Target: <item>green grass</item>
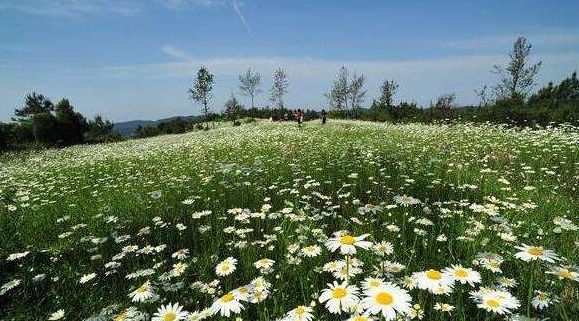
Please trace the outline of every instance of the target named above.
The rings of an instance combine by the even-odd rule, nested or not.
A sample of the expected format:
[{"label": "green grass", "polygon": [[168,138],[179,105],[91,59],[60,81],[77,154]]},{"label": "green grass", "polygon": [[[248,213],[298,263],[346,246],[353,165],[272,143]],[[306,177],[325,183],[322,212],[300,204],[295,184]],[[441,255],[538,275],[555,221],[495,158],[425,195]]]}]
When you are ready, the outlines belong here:
[{"label": "green grass", "polygon": [[[395,252],[385,257],[359,248],[355,257],[363,262],[362,271],[347,281],[360,287],[364,277],[380,275],[399,286],[415,272],[461,264],[480,272],[483,281],[474,288],[457,283],[450,295],[436,295],[420,289],[409,289],[413,304],[419,305],[425,320],[501,320],[505,317],[479,309],[468,293],[482,286],[491,287],[502,276],[514,279],[518,284],[508,290],[521,302],[514,314],[556,320],[577,320],[579,292],[578,282],[544,273],[558,266],[573,266],[579,263],[579,233],[571,226],[556,232],[554,219],[564,217],[579,224],[579,130],[569,127],[518,130],[488,125],[398,125],[345,121],[336,121],[324,126],[312,122],[299,129],[294,124],[260,123],[108,144],[3,156],[0,165],[0,194],[5,203],[0,212],[0,285],[18,278],[22,283],[0,296],[0,319],[15,320],[45,319],[58,309],[64,309],[68,321],[97,315],[114,315],[131,306],[150,316],[163,304],[177,301],[189,312],[208,308],[216,298],[261,276],[253,263],[262,258],[276,260],[272,271],[262,276],[271,284],[267,298],[259,303],[243,302],[242,320],[275,320],[300,304],[310,305],[335,277],[321,268],[330,261],[345,259],[339,252],[330,252],[324,242],[335,232],[345,230],[354,236],[368,233],[370,242],[391,241]],[[540,260],[527,263],[513,256],[522,243],[554,250],[560,259],[554,265]],[[128,294],[147,280],[153,282],[158,300],[133,304]],[[181,248],[190,250],[185,273],[166,280],[159,277],[179,261],[170,255]],[[493,273],[472,261],[483,251],[502,255],[501,273]],[[536,289],[549,293],[557,301],[541,311],[528,305]],[[230,255],[239,261],[233,274],[223,277],[216,276],[215,266]],[[130,244],[138,247],[166,245],[165,250],[152,254],[129,252],[122,258],[112,259]],[[333,315],[318,301],[313,312],[316,320],[346,320],[349,314]],[[316,244],[322,247],[322,254],[310,259],[290,250]],[[378,267],[387,260],[406,265],[401,272],[380,274]],[[393,207],[397,195],[409,195],[421,201],[419,205]],[[227,210],[241,208],[255,215],[238,221]],[[434,310],[435,302],[452,304],[455,308],[451,315]],[[152,275],[127,280],[127,274],[153,267]],[[190,284],[207,283],[218,279],[209,294]],[[369,203],[380,207],[379,211],[360,214],[360,208]],[[82,275],[96,272],[96,278],[84,284],[78,283]],[[23,258],[7,261],[10,253],[31,252]],[[211,214],[195,220],[191,214],[210,209]],[[504,241],[498,234],[510,232],[516,241]],[[138,235],[139,229],[150,227],[150,234]],[[121,264],[114,268],[104,266],[112,260]],[[442,233],[448,238],[444,243],[436,240]],[[187,227],[182,232],[175,227],[179,222]],[[271,211],[262,211],[262,205],[271,204]],[[38,274],[46,274],[43,280],[32,280]],[[159,217],[163,224],[155,224],[154,217]],[[190,204],[182,204],[185,199],[195,200]]]}]

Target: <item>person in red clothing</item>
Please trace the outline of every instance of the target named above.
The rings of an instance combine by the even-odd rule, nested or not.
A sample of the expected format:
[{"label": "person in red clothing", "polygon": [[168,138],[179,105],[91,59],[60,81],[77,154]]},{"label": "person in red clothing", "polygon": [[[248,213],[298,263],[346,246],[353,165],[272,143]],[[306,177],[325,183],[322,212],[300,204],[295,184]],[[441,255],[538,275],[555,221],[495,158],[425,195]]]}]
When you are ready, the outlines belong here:
[{"label": "person in red clothing", "polygon": [[295,116],[296,118],[296,122],[298,123],[298,127],[301,127],[301,125],[303,121],[303,114],[301,110],[302,109],[298,109]]}]

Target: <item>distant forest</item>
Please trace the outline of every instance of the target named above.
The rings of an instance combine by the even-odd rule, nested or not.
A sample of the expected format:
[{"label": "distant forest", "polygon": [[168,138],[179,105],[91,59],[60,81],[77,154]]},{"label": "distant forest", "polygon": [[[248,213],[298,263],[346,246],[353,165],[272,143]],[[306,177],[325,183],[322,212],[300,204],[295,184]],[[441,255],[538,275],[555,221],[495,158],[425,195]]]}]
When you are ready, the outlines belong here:
[{"label": "distant forest", "polygon": [[[440,94],[429,106],[422,107],[413,102],[393,103],[400,85],[390,79],[384,81],[378,98],[372,100],[370,107],[363,107],[367,93],[364,88],[366,77],[352,73],[344,66],[340,69],[328,93],[324,94],[328,102],[324,108],[328,111],[328,118],[357,119],[372,121],[407,122],[454,122],[458,121],[502,123],[514,126],[526,126],[568,123],[579,126],[579,81],[575,72],[558,83],[550,83],[536,91],[532,91],[542,62],[530,63],[531,44],[522,36],[514,42],[512,50],[509,54],[510,60],[506,66],[494,66],[493,72],[498,75],[498,83],[492,86],[484,85],[474,90],[480,100],[477,106],[457,106],[455,93]],[[75,111],[69,100],[63,99],[55,103],[43,95],[34,92],[26,95],[22,108],[17,108],[12,122],[0,124],[0,151],[34,148],[57,147],[78,144],[118,141],[126,138],[114,129],[114,124],[100,116],[89,119]],[[258,117],[275,121],[292,120],[292,111],[283,103],[288,91],[289,82],[284,70],[280,68],[274,72],[272,87],[268,90],[271,106],[260,108],[254,105],[254,98],[261,93],[261,75],[249,69],[239,77],[239,92],[248,98],[251,105],[245,106],[232,94],[220,113],[212,112],[211,101],[214,77],[206,66],[201,66],[198,71],[188,92],[190,98],[202,107],[203,116],[178,117],[148,125],[138,125],[129,137],[136,138],[147,137],[164,134],[181,133],[197,129],[209,129],[208,123],[215,121],[230,121],[235,125],[253,121]],[[320,118],[320,111],[305,107],[293,107],[302,109],[305,121]]]}]

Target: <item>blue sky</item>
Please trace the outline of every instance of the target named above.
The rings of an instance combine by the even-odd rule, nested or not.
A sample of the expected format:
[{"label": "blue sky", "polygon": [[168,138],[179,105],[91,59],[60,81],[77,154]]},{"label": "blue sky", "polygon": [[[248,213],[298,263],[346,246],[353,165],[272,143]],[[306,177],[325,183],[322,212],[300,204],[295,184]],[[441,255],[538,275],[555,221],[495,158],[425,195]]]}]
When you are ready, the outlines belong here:
[{"label": "blue sky", "polygon": [[463,1],[401,1],[229,0],[0,0],[0,121],[8,120],[27,92],[38,91],[56,100],[67,96],[84,115],[101,114],[112,120],[155,119],[179,115],[198,114],[201,110],[188,99],[186,91],[198,66],[205,63],[215,74],[213,110],[220,111],[232,92],[245,103],[249,101],[237,93],[237,76],[249,67],[261,73],[263,94],[258,97],[257,105],[268,105],[267,90],[271,85],[271,74],[278,67],[286,68],[291,87],[286,100],[290,107],[307,106],[319,109],[327,103],[322,94],[327,91],[339,67],[343,65],[367,76],[367,105],[377,96],[380,83],[385,79],[395,79],[401,84],[397,101],[408,100],[426,105],[440,93],[455,92],[461,104],[476,103],[473,88],[496,83],[496,76],[490,73],[493,64],[504,63],[513,40],[523,34],[533,43],[533,59],[544,61],[538,84],[559,80],[579,68],[579,0],[546,1],[520,0]]}]

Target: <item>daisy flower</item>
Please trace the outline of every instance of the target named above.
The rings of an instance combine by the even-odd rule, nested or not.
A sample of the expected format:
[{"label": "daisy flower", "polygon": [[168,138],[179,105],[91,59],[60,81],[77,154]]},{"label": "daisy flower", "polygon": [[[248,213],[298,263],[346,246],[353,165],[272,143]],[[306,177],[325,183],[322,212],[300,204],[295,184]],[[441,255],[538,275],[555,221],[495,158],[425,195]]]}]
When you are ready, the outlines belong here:
[{"label": "daisy flower", "polygon": [[437,302],[434,306],[434,310],[442,312],[446,312],[450,314],[454,309],[455,307],[449,304],[445,303],[439,303]]},{"label": "daisy flower", "polygon": [[542,291],[537,290],[536,292],[535,290],[535,296],[532,298],[531,303],[535,309],[540,310],[541,310],[549,306],[555,302],[557,302],[558,301],[552,298],[551,298],[550,294]]},{"label": "daisy flower", "polygon": [[555,275],[561,280],[566,279],[575,281],[579,282],[579,272],[570,267],[554,267],[545,273]]},{"label": "daisy flower", "polygon": [[375,289],[379,288],[385,284],[385,282],[382,278],[372,277],[368,277],[363,281],[362,282],[362,286],[364,290],[368,290]]},{"label": "daisy flower", "polygon": [[481,277],[480,273],[469,268],[465,268],[461,265],[452,265],[451,267],[443,270],[443,274],[449,275],[453,280],[462,284],[468,283],[469,285],[474,287],[475,283],[481,283]]},{"label": "daisy flower", "polygon": [[374,252],[378,254],[379,255],[384,256],[392,254],[394,250],[392,243],[384,241],[382,241],[382,242],[374,244],[372,248],[373,248]]},{"label": "daisy flower", "polygon": [[210,309],[214,315],[218,313],[222,316],[229,317],[232,312],[236,314],[240,313],[243,308],[243,306],[233,292],[229,292],[221,297],[213,303]]},{"label": "daisy flower", "polygon": [[184,308],[177,303],[173,304],[169,303],[171,304],[165,305],[160,307],[154,315],[151,321],[173,321],[184,320],[187,316],[187,312],[182,309]]},{"label": "daisy flower", "polygon": [[454,282],[452,276],[434,269],[429,270],[420,272],[416,272],[412,274],[412,277],[416,282],[418,288],[423,290],[427,290],[433,293],[441,294],[450,292]]},{"label": "daisy flower", "polygon": [[273,265],[276,262],[273,260],[265,258],[264,258],[255,262],[254,265],[257,269],[263,270],[270,269]]},{"label": "daisy flower", "polygon": [[65,313],[63,309],[60,309],[50,315],[48,319],[49,321],[53,321],[62,319],[65,315]]},{"label": "daisy flower", "polygon": [[325,306],[331,313],[338,314],[342,311],[347,312],[354,306],[358,303],[359,299],[357,295],[358,295],[358,288],[355,286],[349,285],[351,286],[346,285],[346,282],[339,284],[334,281],[333,284],[328,284],[328,288],[323,290],[319,298],[320,303],[326,303]]},{"label": "daisy flower", "polygon": [[217,265],[215,269],[216,274],[219,276],[225,276],[229,275],[235,271],[236,269],[237,259],[236,259],[232,257],[228,257]]},{"label": "daisy flower", "polygon": [[312,313],[313,312],[313,308],[301,305],[288,312],[282,321],[312,321],[314,317]]},{"label": "daisy flower", "polygon": [[408,313],[411,307],[411,297],[407,291],[391,283],[386,283],[379,287],[364,291],[365,298],[361,300],[361,305],[366,311],[368,314],[375,315],[381,314],[386,321],[395,320],[398,314],[404,314]]},{"label": "daisy flower", "polygon": [[359,247],[363,249],[367,249],[371,247],[372,243],[368,241],[363,241],[371,234],[364,234],[360,236],[355,237],[346,233],[345,235],[333,237],[328,239],[326,246],[333,252],[339,249],[341,254],[345,255],[349,255],[356,254],[356,247]]},{"label": "daisy flower", "polygon": [[524,244],[521,246],[516,246],[516,249],[521,250],[515,254],[515,257],[527,262],[536,260],[540,260],[552,263],[554,263],[557,258],[556,253],[552,250],[547,250],[542,247],[535,246],[531,246]]},{"label": "daisy flower", "polygon": [[304,256],[307,257],[314,257],[318,256],[321,252],[321,247],[317,245],[311,245],[301,249],[300,253]]},{"label": "daisy flower", "polygon": [[86,283],[95,278],[96,277],[96,273],[89,273],[91,274],[86,274],[81,277],[79,281],[82,284]]},{"label": "daisy flower", "polygon": [[487,288],[483,288],[480,290],[475,292],[471,292],[471,296],[476,302],[478,307],[487,311],[495,313],[502,315],[505,314],[509,314],[520,306],[520,302],[510,293],[506,291],[502,290],[492,289]]},{"label": "daisy flower", "polygon": [[129,298],[130,296],[132,300],[132,302],[144,302],[154,297],[153,287],[152,286],[149,281],[147,281],[134,291],[129,294]]}]

